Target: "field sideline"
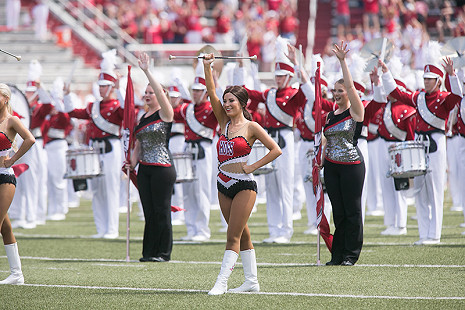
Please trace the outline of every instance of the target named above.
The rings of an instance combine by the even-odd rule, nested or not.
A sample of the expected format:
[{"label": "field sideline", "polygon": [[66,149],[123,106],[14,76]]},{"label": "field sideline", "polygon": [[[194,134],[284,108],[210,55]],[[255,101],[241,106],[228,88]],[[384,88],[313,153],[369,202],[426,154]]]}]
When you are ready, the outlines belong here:
[{"label": "field sideline", "polygon": [[[316,265],[316,237],[302,234],[306,227],[305,209],[301,219],[294,222],[295,232],[290,244],[273,245],[261,243],[268,235],[265,206],[261,205],[248,221],[257,254],[258,271],[261,293],[226,294],[222,296],[210,296],[206,294],[216,280],[224,250],[225,233],[220,233],[219,210],[212,210],[210,224],[213,239],[204,243],[183,242],[178,240],[187,233],[184,226],[173,226],[175,240],[171,261],[167,263],[140,263],[143,223],[137,215],[138,209],[135,204],[131,214],[130,262],[126,262],[126,214],[120,214],[120,238],[113,240],[93,239],[89,237],[95,232],[90,202],[82,199],[80,207],[71,209],[65,221],[51,222],[32,230],[18,229],[14,231],[18,241],[26,284],[21,286],[0,286],[0,309],[133,309],[142,308],[165,309],[391,309],[465,309],[465,238],[459,225],[464,221],[462,212],[450,212],[450,199],[446,196],[441,244],[433,246],[412,246],[418,238],[417,222],[410,218],[415,212],[414,207],[409,206],[408,234],[404,236],[383,236],[379,234],[384,229],[382,217],[366,217],[364,231],[364,244],[359,262],[353,267],[329,267]],[[238,286],[244,281],[240,258],[229,281],[229,288]],[[0,250],[0,278],[5,278],[10,273],[4,250]],[[331,258],[322,241],[321,261],[322,265]]]}]

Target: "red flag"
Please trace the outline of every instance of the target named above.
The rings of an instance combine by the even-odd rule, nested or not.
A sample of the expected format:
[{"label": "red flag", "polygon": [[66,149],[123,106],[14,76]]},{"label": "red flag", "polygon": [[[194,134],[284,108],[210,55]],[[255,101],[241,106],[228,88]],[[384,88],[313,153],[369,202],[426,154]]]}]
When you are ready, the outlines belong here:
[{"label": "red flag", "polygon": [[314,150],[313,169],[312,167],[313,186],[314,192],[317,199],[316,214],[317,212],[317,225],[320,229],[320,233],[329,251],[331,251],[333,237],[330,233],[329,225],[324,213],[324,194],[319,177],[319,170],[317,165],[321,165],[322,160],[321,157],[322,124],[321,111],[321,92],[320,69],[320,64],[318,61],[315,76],[315,104],[314,102],[315,109],[315,129]]},{"label": "red flag", "polygon": [[126,159],[129,163],[130,159],[131,151],[134,141],[133,136],[135,124],[135,115],[134,92],[133,85],[131,77],[131,66],[128,66],[128,72],[126,93],[124,110],[123,127],[123,136],[124,150],[126,157]]},{"label": "red flag", "polygon": [[[135,116],[134,91],[131,76],[131,66],[128,66],[128,72],[126,92],[125,101],[124,111],[123,126],[123,144],[126,160],[129,163],[131,159],[131,151],[134,145],[134,138]],[[130,177],[136,187],[137,187],[136,175],[134,171],[132,171]],[[126,173],[125,169],[122,170]]]}]

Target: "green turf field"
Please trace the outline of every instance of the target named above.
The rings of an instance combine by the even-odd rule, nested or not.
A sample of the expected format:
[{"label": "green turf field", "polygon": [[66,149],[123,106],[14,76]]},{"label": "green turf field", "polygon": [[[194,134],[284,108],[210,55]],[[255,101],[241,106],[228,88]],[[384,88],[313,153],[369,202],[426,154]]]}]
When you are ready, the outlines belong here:
[{"label": "green turf field", "polygon": [[[234,294],[230,293],[220,296],[208,296],[207,292],[213,286],[219,271],[227,234],[218,232],[221,227],[218,209],[211,212],[212,241],[201,243],[179,242],[180,237],[186,234],[185,226],[174,226],[174,244],[171,263],[140,263],[143,222],[138,218],[135,204],[131,216],[130,262],[126,262],[126,214],[120,214],[120,238],[115,240],[90,239],[95,232],[90,202],[82,199],[80,207],[71,209],[65,221],[51,222],[32,230],[15,229],[26,284],[22,286],[0,286],[0,309],[407,309],[465,309],[465,238],[459,225],[464,222],[463,213],[450,211],[450,201],[446,200],[441,244],[433,246],[412,246],[418,238],[417,223],[409,217],[415,214],[414,207],[409,207],[408,236],[390,237],[379,235],[384,228],[381,217],[366,217],[364,244],[360,259],[354,267],[331,266],[317,266],[316,237],[303,235],[307,223],[305,210],[301,219],[294,222],[295,233],[289,245],[273,245],[260,243],[268,235],[265,206],[260,205],[249,221],[257,255],[258,271],[261,293]],[[240,259],[229,281],[229,287],[239,286],[244,279]],[[0,278],[6,278],[10,272],[4,250],[0,248]],[[323,264],[331,258],[322,241],[321,260]]]}]

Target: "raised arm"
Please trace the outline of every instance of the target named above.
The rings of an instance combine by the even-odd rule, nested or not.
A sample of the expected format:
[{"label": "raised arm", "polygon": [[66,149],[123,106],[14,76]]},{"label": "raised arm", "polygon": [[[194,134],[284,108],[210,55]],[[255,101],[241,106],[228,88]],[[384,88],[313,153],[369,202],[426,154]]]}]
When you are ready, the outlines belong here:
[{"label": "raised arm", "polygon": [[163,121],[168,122],[172,122],[174,117],[173,109],[167,96],[163,88],[159,82],[155,79],[149,69],[149,56],[145,53],[141,53],[139,56],[139,65],[146,75],[155,93],[157,99],[161,108],[160,111],[160,116]]},{"label": "raised arm", "polygon": [[224,111],[221,101],[218,97],[216,93],[216,87],[212,73],[211,65],[215,59],[213,53],[205,55],[203,62],[204,67],[206,87],[215,116],[222,130],[225,127],[226,123],[230,118],[226,115],[225,109]]},{"label": "raised arm", "polygon": [[348,96],[349,100],[351,104],[350,109],[350,113],[354,120],[361,123],[364,119],[364,107],[360,98],[357,93],[349,70],[346,61],[346,54],[350,51],[347,45],[342,41],[340,45],[335,44],[333,50],[340,63],[343,74],[344,83]]}]

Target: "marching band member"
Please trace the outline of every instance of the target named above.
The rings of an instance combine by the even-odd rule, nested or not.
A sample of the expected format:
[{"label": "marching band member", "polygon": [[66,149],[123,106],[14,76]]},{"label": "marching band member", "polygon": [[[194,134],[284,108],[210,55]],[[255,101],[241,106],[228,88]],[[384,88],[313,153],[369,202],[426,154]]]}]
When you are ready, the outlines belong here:
[{"label": "marching band member", "polygon": [[[357,54],[352,53],[350,59],[351,57],[351,63],[349,67],[352,77],[354,86],[365,108],[364,119],[362,128],[358,139],[359,139],[357,146],[361,152],[363,156],[365,165],[365,179],[366,181],[370,166],[369,161],[369,156],[367,139],[368,135],[368,125],[370,120],[376,112],[377,109],[373,107],[370,107],[371,100],[365,100],[365,93],[367,89],[365,83],[363,82],[365,73],[363,69],[365,65],[365,60],[361,59],[363,58]],[[364,223],[365,217],[365,213],[367,198],[367,182],[364,182],[363,186],[362,195],[362,219]]]},{"label": "marching band member", "polygon": [[[425,89],[411,94],[404,92],[399,89],[387,67],[380,62],[383,72],[382,79],[385,91],[394,98],[417,108],[415,132],[416,139],[421,139],[429,144],[429,170],[425,176],[415,177],[414,182],[417,190],[416,201],[419,235],[420,239],[413,244],[420,245],[438,244],[440,242],[443,216],[445,173],[446,175],[446,145],[445,128],[448,114],[460,101],[462,97],[461,85],[455,73],[452,60],[447,57],[443,60],[442,69],[439,63],[440,57],[439,46],[437,42],[430,41],[427,49],[429,53],[424,70],[424,79]],[[440,91],[440,87],[445,83],[450,85],[450,92]]]},{"label": "marching band member", "polygon": [[[315,93],[314,86],[306,87],[307,77],[306,72],[302,72],[302,79],[304,83],[302,89],[307,99],[306,105],[299,107],[299,112],[296,119],[296,125],[300,132],[300,136],[302,140],[299,151],[299,160],[301,164],[303,182],[306,200],[306,204],[308,221],[308,227],[303,234],[317,235],[317,216],[316,212],[317,200],[313,190],[313,184],[311,180],[312,174],[312,161],[314,152],[315,118],[316,117],[314,104],[315,98]],[[329,112],[334,110],[334,103],[326,99],[328,84],[325,77],[321,76],[321,86],[323,95],[321,100],[322,106],[320,117],[324,117]],[[329,219],[330,212],[330,208],[325,206],[324,211],[327,219]],[[318,55],[313,55],[313,58],[318,58]]]},{"label": "marching band member", "polygon": [[114,70],[116,62],[116,49],[102,54],[101,71],[98,81],[100,95],[102,99],[88,104],[86,108],[82,109],[74,109],[73,103],[69,95],[69,89],[66,90],[64,100],[66,110],[71,117],[90,120],[88,131],[91,146],[99,152],[103,175],[91,179],[91,186],[93,194],[92,205],[97,232],[93,237],[97,238],[114,239],[119,236],[119,195],[122,160],[122,148],[120,138],[120,128],[122,124],[124,111],[124,101],[118,101],[115,92],[115,87],[118,81],[117,75]]},{"label": "marching band member", "polygon": [[[458,173],[461,177],[465,175],[465,156],[462,155],[465,154],[465,97],[463,97],[458,107],[457,119],[454,127],[457,132],[458,145],[457,146],[456,153],[458,157]],[[460,177],[458,181],[460,190],[461,188],[461,206],[463,210],[464,219],[465,217],[465,194],[462,192],[465,187],[465,178]],[[461,75],[461,81],[464,85],[463,92],[465,92],[465,74],[463,67],[460,71]],[[465,219],[464,223],[460,223],[460,227],[465,228]],[[465,231],[461,233],[465,236]]]},{"label": "marching band member", "polygon": [[[185,137],[185,128],[184,119],[180,115],[179,111],[182,105],[183,99],[179,90],[179,88],[172,83],[172,85],[168,87],[168,91],[170,102],[172,106],[174,111],[176,111],[171,130],[171,135],[169,141],[169,149],[172,154],[181,153],[184,151]],[[174,188],[172,199],[172,204],[181,208],[184,209],[183,188],[181,183],[175,183]],[[185,223],[184,211],[180,211],[171,213],[172,221],[172,225],[181,225]]]},{"label": "marching band member", "polygon": [[[414,140],[414,134],[415,116],[416,112],[415,108],[395,99],[391,96],[386,97],[379,79],[377,66],[370,75],[374,86],[374,99],[376,104],[383,104],[383,117],[379,124],[378,131],[379,135],[382,139],[382,144],[377,161],[381,171],[381,186],[383,194],[383,204],[385,212],[384,217],[384,223],[388,228],[380,233],[383,235],[403,235],[407,234],[407,202],[406,197],[402,190],[396,190],[395,179],[390,177],[388,178],[384,176],[390,169],[390,162],[389,147],[398,142]],[[399,79],[395,79],[398,88],[406,92],[409,92],[405,84]],[[390,63],[394,64],[396,62],[392,58]]]},{"label": "marching band member", "polygon": [[448,187],[450,195],[452,199],[452,204],[451,211],[457,211],[461,212],[462,210],[463,189],[460,185],[460,173],[459,175],[460,167],[460,159],[461,155],[458,150],[459,150],[461,141],[456,125],[458,120],[457,118],[459,107],[458,105],[450,112],[447,124],[446,133],[447,157],[447,171]]},{"label": "marching band member", "polygon": [[27,163],[29,168],[18,181],[18,193],[13,200],[12,207],[20,209],[20,219],[12,223],[13,228],[18,227],[30,229],[36,227],[36,224],[45,224],[47,212],[47,155],[44,149],[42,130],[45,119],[53,107],[50,100],[50,97],[40,84],[40,77],[42,73],[42,68],[40,64],[37,60],[32,60],[29,66],[28,79],[27,86],[25,90],[25,94],[28,100],[31,111],[31,116],[29,129],[36,140],[36,142],[26,154],[21,158],[21,162]]},{"label": "marching band member", "polygon": [[183,118],[185,123],[185,141],[186,151],[193,154],[193,167],[197,179],[191,182],[184,182],[183,187],[185,214],[185,220],[187,231],[187,235],[181,240],[204,241],[209,239],[211,235],[209,226],[210,210],[211,175],[212,173],[212,142],[218,122],[215,117],[210,103],[207,99],[207,94],[205,82],[205,75],[203,69],[203,64],[199,61],[196,68],[195,79],[192,87],[192,103],[183,103],[179,111],[174,112]]},{"label": "marching band member", "polygon": [[380,166],[378,163],[379,151],[384,144],[378,133],[379,124],[382,119],[383,115],[382,109],[380,109],[370,118],[368,125],[368,131],[367,142],[369,161],[369,165],[366,182],[367,184],[367,197],[366,216],[380,216],[384,215],[381,182],[381,178],[385,177],[380,170]]},{"label": "marching band member", "polygon": [[[48,119],[45,123],[43,132],[45,148],[48,160],[48,181],[47,185],[48,193],[48,218],[52,220],[63,220],[68,212],[68,201],[67,186],[68,180],[63,177],[66,171],[66,152],[68,148],[68,143],[66,139],[72,128],[69,115],[58,111],[63,109],[63,92],[64,84],[62,79],[59,78],[55,80],[51,93],[52,99],[56,106],[50,112]],[[59,104],[62,108],[58,108]]]},{"label": "marching band member", "polygon": [[[266,107],[265,122],[265,128],[282,149],[282,155],[275,160],[275,170],[265,175],[268,225],[270,237],[262,241],[269,243],[289,243],[293,233],[293,195],[294,165],[294,134],[292,129],[294,118],[297,113],[298,108],[306,102],[305,96],[301,89],[294,89],[290,86],[290,79],[294,76],[295,48],[287,44],[285,39],[278,38],[275,71],[275,80],[277,84],[277,88],[268,89],[263,92],[246,88],[250,98],[248,109],[254,111],[260,102],[265,102]],[[235,81],[234,85],[244,85],[243,81]],[[289,56],[286,56],[285,48],[289,50]]]},{"label": "marching band member", "polygon": [[[11,90],[7,85],[2,83],[0,86],[0,198],[0,229],[11,273],[8,277],[0,282],[0,284],[24,284],[24,278],[21,268],[21,263],[18,250],[18,246],[12,230],[12,226],[8,215],[8,211],[15,193],[16,178],[12,167],[15,162],[28,151],[35,141],[33,136],[21,122],[18,117],[12,115],[12,109],[10,104],[11,96]],[[23,139],[21,146],[13,153],[9,153],[12,151],[15,138],[17,134]]]}]

